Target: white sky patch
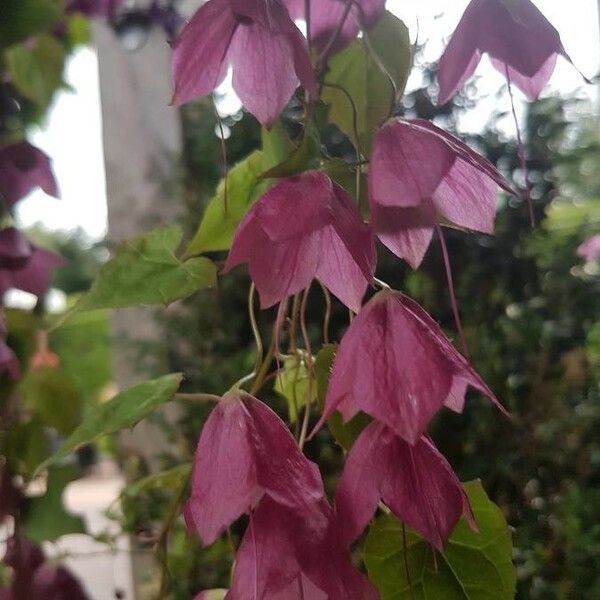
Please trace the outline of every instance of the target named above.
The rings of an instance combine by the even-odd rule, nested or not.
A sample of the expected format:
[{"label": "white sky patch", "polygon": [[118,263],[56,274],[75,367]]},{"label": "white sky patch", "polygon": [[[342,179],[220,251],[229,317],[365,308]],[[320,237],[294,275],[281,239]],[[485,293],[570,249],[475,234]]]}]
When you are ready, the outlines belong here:
[{"label": "white sky patch", "polygon": [[[62,196],[62,200],[54,200],[37,191],[21,203],[18,214],[21,226],[42,222],[47,229],[73,229],[81,226],[93,239],[102,238],[106,231],[106,196],[102,147],[101,113],[96,54],[92,49],[82,49],[71,58],[67,71],[67,80],[76,92],[60,92],[44,127],[33,133],[32,141],[52,157]],[[539,8],[560,31],[564,45],[577,67],[588,76],[594,76],[600,69],[600,44],[597,0],[534,0]],[[418,28],[420,41],[428,41],[425,58],[430,62],[438,59],[469,0],[388,0],[387,7],[406,22],[414,39]],[[508,111],[510,107],[507,94],[496,98],[496,93],[505,82],[484,57],[476,75],[480,75],[479,88],[485,97],[477,108],[462,119],[460,125],[463,131],[480,131],[495,110]],[[597,89],[584,83],[576,70],[560,58],[546,95],[558,91],[567,94],[578,91],[594,100],[597,96]],[[242,105],[231,89],[230,80],[219,89],[218,112],[223,115],[236,113]],[[414,74],[409,83],[409,89],[419,85],[418,74]],[[523,98],[519,91],[514,91],[522,114]],[[512,122],[506,121],[506,131],[513,132]]]}]

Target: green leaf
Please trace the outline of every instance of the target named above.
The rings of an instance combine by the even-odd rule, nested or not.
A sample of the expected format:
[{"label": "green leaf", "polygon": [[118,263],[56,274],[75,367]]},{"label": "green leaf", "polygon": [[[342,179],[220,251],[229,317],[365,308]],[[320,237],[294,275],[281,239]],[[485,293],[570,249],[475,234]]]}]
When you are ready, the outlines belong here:
[{"label": "green leaf", "polygon": [[25,535],[34,542],[53,541],[64,535],[76,533],[85,533],[85,528],[81,519],[66,512],[63,502],[64,489],[76,476],[76,470],[71,466],[57,467],[49,470],[47,481],[47,491],[45,495],[33,498],[28,502],[25,514],[24,525]]},{"label": "green leaf", "polygon": [[0,9],[0,47],[7,47],[40,33],[51,30],[61,17],[61,11],[57,3],[52,0],[1,0]]},{"label": "green leaf", "polygon": [[227,594],[228,590],[224,589],[213,589],[204,591],[202,596],[202,600],[223,600]]},{"label": "green leaf", "polygon": [[337,344],[325,344],[317,354],[315,361],[315,375],[317,383],[317,396],[321,408],[324,407],[327,390],[333,363],[337,350]]},{"label": "green leaf", "polygon": [[206,258],[194,258],[183,262],[177,258],[176,254],[182,235],[179,227],[174,226],[152,230],[145,234],[123,243],[117,250],[114,257],[101,268],[96,280],[89,291],[84,294],[68,314],[68,318],[80,311],[107,308],[116,308],[140,305],[167,304],[190,295],[197,290],[212,287],[216,284],[216,265]]},{"label": "green leaf", "polygon": [[7,431],[0,431],[0,454],[6,456],[11,473],[21,475],[29,479],[39,464],[47,458],[51,452],[50,442],[43,425],[39,419],[33,419],[27,423],[18,425]]},{"label": "green leaf", "polygon": [[227,175],[227,202],[225,202],[225,178],[220,182],[215,195],[209,203],[204,214],[198,230],[186,250],[186,256],[192,256],[207,252],[225,250],[229,249],[237,227],[250,207],[267,187],[266,183],[260,184],[257,179],[263,171],[264,161],[263,152],[255,151],[244,160],[233,167]]},{"label": "green leaf", "polygon": [[81,423],[65,441],[54,455],[39,467],[37,471],[65,457],[82,446],[90,443],[105,435],[113,433],[126,428],[131,428],[161,405],[173,399],[182,379],[182,374],[171,374],[157,379],[139,384],[120,393],[107,402],[98,405],[89,410]]},{"label": "green leaf", "polygon": [[260,175],[259,179],[280,178],[291,176],[304,171],[315,168],[320,165],[321,157],[321,144],[318,132],[314,127],[310,126],[304,129],[304,135],[298,146],[295,148],[280,162]]},{"label": "green leaf", "polygon": [[[321,100],[330,106],[330,120],[342,130],[360,150],[364,156],[369,156],[373,138],[377,130],[390,113],[396,100],[403,92],[411,66],[411,48],[408,30],[402,21],[387,11],[377,25],[362,39],[357,40],[331,58]],[[393,87],[390,78],[394,83]]]},{"label": "green leaf", "polygon": [[21,383],[19,391],[25,405],[37,415],[45,425],[53,428],[63,435],[67,435],[73,431],[80,421],[82,412],[82,400],[78,390],[71,377],[61,368],[41,368],[39,369],[31,369]]},{"label": "green leaf", "polygon": [[63,82],[63,74],[65,59],[65,52],[62,45],[53,37],[43,35],[34,40],[33,47],[22,45],[12,47],[6,53],[6,61],[12,84],[27,98],[38,104],[42,110],[46,110],[55,93],[61,86]]},{"label": "green leaf", "polygon": [[[516,574],[512,561],[512,548],[511,535],[501,510],[490,501],[479,481],[464,484],[481,532],[476,534],[470,530],[464,519],[460,521],[452,535],[444,552],[434,558],[433,551],[426,541],[411,530],[406,531],[406,553],[405,557],[401,523],[391,515],[380,516],[370,528],[364,552],[365,563],[371,580],[379,590],[382,600],[489,600],[511,600],[515,597]],[[410,574],[410,584],[407,575],[406,563]]]},{"label": "green leaf", "polygon": [[270,129],[262,128],[261,133],[263,161],[262,169],[267,169],[271,168],[283,161],[295,148],[294,144],[290,139],[281,121],[278,119]]},{"label": "green leaf", "polygon": [[134,498],[145,492],[156,490],[176,490],[181,489],[190,474],[192,466],[189,462],[168,470],[145,477],[129,485],[123,490],[122,495],[127,497]]},{"label": "green leaf", "polygon": [[300,409],[305,406],[310,392],[311,402],[317,398],[317,390],[315,384],[310,385],[310,379],[305,357],[290,356],[283,361],[283,370],[277,376],[275,381],[274,390],[282,396],[287,402],[289,418],[289,422],[293,424],[297,421]]}]

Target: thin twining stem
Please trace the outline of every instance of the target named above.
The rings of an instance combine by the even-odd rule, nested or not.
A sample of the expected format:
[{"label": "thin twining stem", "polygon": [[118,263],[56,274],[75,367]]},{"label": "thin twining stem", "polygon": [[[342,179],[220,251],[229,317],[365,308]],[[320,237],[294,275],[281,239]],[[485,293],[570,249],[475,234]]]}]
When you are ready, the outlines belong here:
[{"label": "thin twining stem", "polygon": [[463,329],[458,306],[455,291],[449,256],[443,232],[439,224],[436,222],[435,227],[439,240],[444,264],[451,305],[456,328],[461,342],[462,352],[466,359],[469,360],[469,353]]},{"label": "thin twining stem", "polygon": [[262,340],[257,322],[254,304],[256,290],[254,282],[252,282],[249,289],[248,300],[248,315],[256,346],[256,357],[254,373],[258,372],[264,356],[264,349]]},{"label": "thin twining stem", "polygon": [[315,379],[313,356],[306,323],[306,311],[308,298],[311,285],[303,292],[300,316],[300,323],[302,336],[306,354],[307,368],[309,379],[309,383],[307,389],[307,395],[305,405],[305,409],[302,426],[298,443],[300,449],[302,450],[306,440],[307,435],[312,401],[313,387],[313,383]]},{"label": "thin twining stem", "polygon": [[524,193],[528,209],[530,224],[533,229],[535,226],[535,218],[531,196],[531,191],[528,168],[525,153],[525,148],[522,137],[517,116],[514,97],[510,75],[508,70],[508,66],[506,66],[505,74],[506,74],[507,83],[511,106],[512,115],[516,130],[517,142],[517,153],[524,179]]},{"label": "thin twining stem", "polygon": [[224,180],[224,209],[225,215],[227,215],[228,209],[228,182],[229,172],[224,130],[222,120],[215,106],[215,116],[216,116],[219,129],[220,144],[222,164],[224,175],[223,182]]},{"label": "thin twining stem", "polygon": [[329,344],[329,328],[331,316],[332,306],[331,296],[329,292],[325,286],[319,280],[319,284],[322,290],[324,296],[326,307],[323,323],[323,344]]},{"label": "thin twining stem", "polygon": [[[331,49],[337,41],[342,31],[353,5],[353,0],[347,0],[345,8],[342,17],[336,28],[332,34],[320,55],[318,61],[319,71],[322,68],[326,60]],[[307,22],[307,33],[309,26]]]},{"label": "thin twining stem", "polygon": [[202,393],[178,393],[175,395],[175,399],[180,400],[186,400],[190,401],[210,403],[219,402],[222,398],[219,396],[214,394]]},{"label": "thin twining stem", "polygon": [[344,94],[351,106],[352,114],[352,121],[353,133],[355,140],[355,149],[356,163],[355,167],[356,179],[355,183],[356,191],[356,198],[360,206],[361,183],[360,179],[361,175],[361,152],[358,128],[358,113],[356,105],[350,94],[342,85],[324,82],[323,86],[338,90]]},{"label": "thin twining stem", "polygon": [[310,51],[312,44],[311,19],[311,0],[304,0],[304,9],[306,25],[306,30],[307,44]]}]

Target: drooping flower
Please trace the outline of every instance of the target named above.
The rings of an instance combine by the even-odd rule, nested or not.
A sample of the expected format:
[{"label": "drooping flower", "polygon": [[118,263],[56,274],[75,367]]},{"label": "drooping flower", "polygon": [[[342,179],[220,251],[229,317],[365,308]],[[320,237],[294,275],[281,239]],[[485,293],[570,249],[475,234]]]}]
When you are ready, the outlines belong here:
[{"label": "drooping flower", "polygon": [[6,553],[3,562],[12,569],[12,579],[9,587],[0,591],[0,597],[4,600],[87,600],[88,598],[77,579],[63,567],[52,565],[47,562],[41,548],[23,536],[18,534],[13,536],[8,540]]},{"label": "drooping flower", "polygon": [[438,75],[439,89],[438,103],[443,104],[449,101],[454,95],[474,73],[483,55],[488,54],[494,67],[504,75],[510,83],[514,83],[531,101],[536,100],[552,75],[559,55],[571,60],[564,48],[558,32],[530,0],[472,0],[465,11],[439,63]]},{"label": "drooping flower", "polygon": [[0,148],[0,199],[9,208],[38,187],[51,196],[58,197],[58,191],[57,184],[51,169],[50,160],[46,154],[26,141],[22,141]]},{"label": "drooping flower", "polygon": [[0,230],[0,298],[8,289],[13,288],[28,292],[40,297],[45,294],[49,286],[53,270],[64,263],[63,259],[58,255],[48,250],[35,246],[17,229],[11,227]]},{"label": "drooping flower", "polygon": [[81,13],[89,17],[100,17],[109,18],[113,16],[118,8],[123,4],[123,0],[69,0],[65,8],[66,14]]},{"label": "drooping flower", "polygon": [[278,416],[263,403],[241,390],[224,396],[206,421],[196,451],[192,476],[191,496],[184,508],[184,514],[188,528],[197,531],[204,544],[211,544],[228,525],[244,513],[250,512],[264,496],[268,496],[285,506],[304,507],[319,501],[323,496],[323,486],[318,467],[304,457],[288,429]]},{"label": "drooping flower", "polygon": [[473,529],[477,529],[467,496],[457,477],[446,460],[427,437],[423,436],[412,446],[381,423],[373,422],[360,435],[352,447],[346,459],[343,472],[336,489],[335,508],[346,543],[351,544],[359,537],[377,509],[379,501],[383,501],[400,520],[418,532],[436,548],[441,551],[462,514]]},{"label": "drooping flower", "polygon": [[6,466],[0,466],[0,526],[6,518],[10,516],[14,517],[19,511],[24,501],[24,497],[20,489],[16,487],[11,474]]},{"label": "drooping flower", "polygon": [[[310,20],[311,42],[319,51],[336,51],[342,48],[356,38],[360,30],[372,28],[382,15],[385,9],[385,0],[320,0],[310,2]],[[306,5],[305,0],[284,0],[293,19],[306,19]]]},{"label": "drooping flower", "polygon": [[404,259],[415,269],[419,266],[431,240],[435,226],[444,220],[457,227],[485,233],[493,233],[498,186],[511,194],[517,194],[492,164],[457,138],[428,121],[395,119],[387,122],[378,133],[375,139],[369,174],[369,198],[372,220],[377,236],[394,254]]},{"label": "drooping flower", "polygon": [[195,14],[179,35],[173,46],[173,74],[175,86],[173,103],[180,104],[211,93],[225,78],[229,66],[233,67],[233,87],[245,107],[264,125],[268,126],[274,121],[289,101],[299,81],[311,95],[317,95],[316,82],[305,39],[293,22],[281,0],[208,0]]},{"label": "drooping flower", "polygon": [[238,228],[225,267],[226,271],[243,262],[249,262],[250,274],[258,290],[263,308],[267,308],[304,289],[316,278],[353,311],[359,312],[362,298],[373,275],[376,258],[371,230],[363,221],[355,205],[345,191],[321,172],[310,171],[300,175],[283,180],[266,192],[250,210]]},{"label": "drooping flower", "polygon": [[361,411],[387,426],[403,439],[411,444],[417,444],[432,418],[444,405],[457,413],[463,411],[467,387],[472,386],[501,408],[493,393],[461,354],[454,348],[437,323],[413,300],[393,290],[384,290],[370,300],[353,321],[343,338],[336,355],[328,388],[324,412],[315,432],[337,409],[346,422]]},{"label": "drooping flower", "polygon": [[580,245],[577,249],[577,255],[585,260],[586,263],[600,262],[600,234],[597,234],[588,239]]},{"label": "drooping flower", "polygon": [[298,512],[265,496],[252,516],[237,554],[232,587],[225,600],[244,600],[250,597],[265,600],[377,600],[378,594],[364,575],[354,568],[349,555],[335,528],[336,523],[332,510],[324,500],[309,512]]},{"label": "drooping flower", "polygon": [[20,368],[18,360],[12,349],[8,345],[6,342],[7,332],[6,324],[3,318],[0,316],[0,374],[7,372],[14,381],[20,377]]}]

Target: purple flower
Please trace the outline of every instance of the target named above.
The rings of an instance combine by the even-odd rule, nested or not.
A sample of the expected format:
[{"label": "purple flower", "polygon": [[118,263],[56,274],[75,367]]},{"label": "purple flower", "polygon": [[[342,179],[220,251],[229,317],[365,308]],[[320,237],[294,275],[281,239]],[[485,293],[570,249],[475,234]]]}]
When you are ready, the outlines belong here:
[{"label": "purple flower", "polygon": [[35,246],[19,231],[13,227],[0,230],[0,298],[8,289],[13,288],[25,291],[40,297],[45,294],[49,286],[52,273],[54,269],[64,264],[63,258],[53,252]]},{"label": "purple flower", "polygon": [[[369,29],[375,25],[385,10],[385,0],[311,0],[310,10],[311,34],[311,42],[320,51],[327,49],[331,51],[339,50],[355,39],[361,29]],[[305,0],[284,0],[293,19],[305,19]],[[343,24],[340,30],[339,27],[343,20]],[[332,38],[337,34],[337,39]]]},{"label": "purple flower", "polygon": [[417,443],[434,415],[444,406],[456,412],[462,412],[467,388],[471,386],[486,396],[501,409],[492,392],[461,354],[455,349],[437,324],[416,302],[397,292],[386,290],[373,297],[355,318],[341,341],[334,363],[328,388],[324,412],[315,431],[337,410],[346,422],[361,411],[387,426],[412,445]]},{"label": "purple flower", "polygon": [[471,149],[456,137],[427,121],[393,119],[384,125],[375,138],[369,176],[369,199],[373,226],[378,237],[394,254],[404,259],[415,269],[419,266],[431,240],[436,224],[444,220],[457,227],[493,234],[496,208],[497,187],[516,194],[510,185],[489,161]]},{"label": "purple flower", "polygon": [[600,234],[597,234],[588,239],[580,245],[577,249],[577,255],[585,260],[586,263],[600,262]]},{"label": "purple flower", "polygon": [[14,381],[20,377],[20,370],[19,363],[13,351],[6,342],[7,330],[4,319],[0,316],[0,374],[6,371]]},{"label": "purple flower", "polygon": [[65,8],[65,12],[69,14],[78,12],[84,14],[89,17],[98,17],[111,18],[119,7],[123,4],[123,0],[69,0]]},{"label": "purple flower", "polygon": [[51,169],[50,160],[44,152],[25,141],[23,141],[0,148],[0,199],[4,201],[5,205],[10,208],[16,203],[38,187],[51,196],[58,197],[57,184]]},{"label": "purple flower", "polygon": [[[20,510],[23,504],[24,498],[19,488],[15,486],[12,475],[5,465],[0,467],[0,525],[9,516],[15,517]],[[4,561],[6,564],[6,557]]]},{"label": "purple flower", "polygon": [[14,535],[8,541],[4,563],[12,569],[12,580],[9,588],[0,590],[0,599],[9,600],[87,600],[88,596],[84,592],[80,584],[70,572],[59,566],[55,566],[45,562],[45,557],[40,547],[34,544],[21,535]]},{"label": "purple flower", "polygon": [[336,523],[333,512],[324,500],[308,512],[299,512],[278,503],[270,498],[264,498],[252,515],[237,555],[232,587],[225,600],[245,600],[250,597],[265,600],[378,600],[378,594],[363,574],[356,570],[345,547],[334,527]]},{"label": "purple flower", "polygon": [[440,552],[461,516],[465,517],[472,529],[478,530],[466,494],[460,482],[448,463],[426,436],[422,437],[412,446],[382,424],[373,421],[360,435],[350,450],[336,491],[335,508],[346,543],[351,544],[360,536],[376,510],[381,499],[401,521],[418,532]]},{"label": "purple flower", "polygon": [[285,506],[300,507],[315,504],[323,498],[324,492],[318,467],[303,456],[291,434],[279,417],[263,403],[244,392],[236,392],[223,397],[204,425],[195,456],[192,478],[191,496],[184,508],[184,515],[189,529],[195,529],[205,545],[213,543],[227,526],[244,513],[249,513],[265,495]]},{"label": "purple flower", "polygon": [[210,93],[224,80],[229,66],[233,66],[233,87],[244,105],[262,124],[268,126],[274,121],[289,101],[299,82],[313,95],[317,93],[316,82],[305,40],[280,0],[208,0],[195,14],[179,35],[173,46],[173,74],[175,85],[173,103],[181,104]]},{"label": "purple flower", "polygon": [[530,0],[472,0],[465,11],[440,61],[438,73],[439,91],[438,103],[443,104],[449,101],[454,95],[474,73],[484,53],[488,54],[494,67],[512,82],[531,100],[536,100],[553,73],[558,54],[570,59],[563,46],[558,32]]},{"label": "purple flower", "polygon": [[376,258],[371,230],[363,221],[354,203],[345,191],[321,172],[310,171],[300,175],[283,180],[266,192],[250,210],[238,228],[225,267],[226,271],[243,262],[249,262],[250,274],[259,292],[263,308],[269,307],[306,288],[315,277],[354,312],[360,311],[361,301],[374,272]]}]

